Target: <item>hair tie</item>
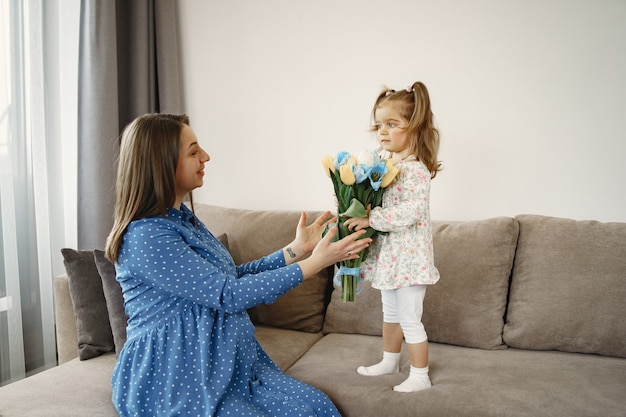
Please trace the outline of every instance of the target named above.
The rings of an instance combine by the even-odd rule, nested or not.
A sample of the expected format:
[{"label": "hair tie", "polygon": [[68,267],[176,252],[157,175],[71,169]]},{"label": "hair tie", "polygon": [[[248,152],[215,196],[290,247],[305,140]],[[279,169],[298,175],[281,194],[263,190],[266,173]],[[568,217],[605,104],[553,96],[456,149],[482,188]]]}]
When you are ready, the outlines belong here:
[{"label": "hair tie", "polygon": [[406,88],[406,91],[409,93],[414,92],[414,90],[413,85],[410,85],[410,86]]}]

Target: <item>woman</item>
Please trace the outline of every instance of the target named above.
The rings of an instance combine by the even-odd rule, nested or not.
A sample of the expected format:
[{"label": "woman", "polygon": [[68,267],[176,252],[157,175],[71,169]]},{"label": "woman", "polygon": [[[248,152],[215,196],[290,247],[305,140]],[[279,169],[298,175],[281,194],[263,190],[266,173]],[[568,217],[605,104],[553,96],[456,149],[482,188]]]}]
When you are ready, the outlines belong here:
[{"label": "woman", "polygon": [[255,261],[237,267],[226,249],[182,202],[194,189],[203,185],[204,166],[211,158],[200,146],[186,116],[148,114],[138,118],[127,127],[122,136],[117,179],[114,225],[107,241],[106,255],[116,265],[117,279],[121,285],[128,317],[127,340],[119,355],[112,377],[113,401],[120,416],[163,416],[178,415],[203,416],[339,416],[339,412],[324,393],[282,373],[258,344],[246,309],[262,303],[271,303],[282,294],[326,267],[340,261],[356,258],[358,252],[369,245],[370,239],[357,240],[363,233],[355,233],[333,244],[334,228],[322,240],[321,232],[333,219],[326,213],[307,227],[305,214],[301,214],[294,241],[284,248]]}]

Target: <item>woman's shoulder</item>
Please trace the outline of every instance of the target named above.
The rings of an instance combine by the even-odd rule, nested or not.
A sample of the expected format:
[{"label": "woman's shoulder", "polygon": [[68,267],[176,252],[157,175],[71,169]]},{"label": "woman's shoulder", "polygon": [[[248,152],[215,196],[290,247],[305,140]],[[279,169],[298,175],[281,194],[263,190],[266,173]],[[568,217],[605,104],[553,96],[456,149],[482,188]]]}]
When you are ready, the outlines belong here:
[{"label": "woman's shoulder", "polygon": [[173,229],[177,228],[178,222],[174,219],[168,216],[163,216],[157,215],[134,220],[128,225],[126,233],[141,234],[152,231],[166,229]]}]

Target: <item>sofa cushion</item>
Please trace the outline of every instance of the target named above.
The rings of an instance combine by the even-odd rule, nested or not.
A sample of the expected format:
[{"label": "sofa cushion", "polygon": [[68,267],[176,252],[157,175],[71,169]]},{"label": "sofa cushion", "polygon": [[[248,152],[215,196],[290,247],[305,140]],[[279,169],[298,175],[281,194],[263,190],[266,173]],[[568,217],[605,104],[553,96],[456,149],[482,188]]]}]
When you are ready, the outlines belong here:
[{"label": "sofa cushion", "polygon": [[526,349],[552,349],[570,352],[591,353],[610,356],[626,357],[626,235],[626,223],[603,223],[595,221],[582,221],[534,215],[519,215],[517,219],[520,225],[520,235],[513,273],[507,323],[504,330],[504,341],[511,346]]},{"label": "sofa cushion", "polygon": [[255,336],[257,340],[271,359],[275,362],[278,367],[284,371],[290,367],[295,363],[317,342],[323,337],[323,332],[314,333],[276,328],[271,326],[257,325]]},{"label": "sofa cushion", "polygon": [[494,349],[505,348],[502,337],[510,278],[518,236],[519,228],[517,221],[509,217],[498,217],[489,219],[463,222],[434,222],[433,229],[435,263],[441,274],[441,279],[437,284],[428,288],[425,296],[423,321],[430,341],[486,349]]},{"label": "sofa cushion", "polygon": [[[236,209],[195,203],[195,213],[213,234],[228,232],[229,249],[236,263],[240,264],[257,259],[281,248],[288,244],[294,239],[300,213],[296,211],[269,211]],[[305,281],[300,285],[284,294],[271,305],[260,305],[249,310],[253,323],[315,333],[322,330],[326,304],[331,286],[328,272],[323,272]],[[322,212],[306,211],[307,219],[309,223],[316,219]]]},{"label": "sofa cushion", "polygon": [[76,322],[76,316],[74,312],[71,297],[69,290],[69,282],[67,274],[54,277],[54,299],[55,325],[57,356],[59,365],[63,364],[78,357],[78,348]]},{"label": "sofa cushion", "polygon": [[[514,218],[500,217],[485,220],[465,222],[433,222],[433,234],[435,263],[441,274],[441,280],[436,284],[428,287],[424,302],[423,320],[430,341],[487,349],[503,348],[502,333],[509,281],[518,233],[518,224]],[[324,329],[325,333],[356,333],[368,335],[382,335],[382,321],[380,292],[371,288],[366,281],[354,304],[341,302],[340,291],[334,291],[328,308]]]},{"label": "sofa cushion", "polygon": [[119,353],[126,340],[126,330],[128,317],[125,312],[124,307],[124,303],[121,286],[116,279],[116,274],[115,267],[105,256],[104,250],[94,250],[94,258],[101,280],[111,328],[116,352]]},{"label": "sofa cushion", "polygon": [[382,304],[379,290],[372,288],[370,282],[366,281],[362,281],[360,285],[360,290],[357,294],[354,302],[345,302],[341,300],[341,288],[335,288],[332,292],[331,299],[327,309],[323,330],[325,334],[334,333],[359,334],[375,336],[382,336]]},{"label": "sofa cushion", "polygon": [[320,332],[322,328],[323,312],[329,286],[329,272],[324,271],[315,275],[280,297],[273,303],[268,305],[262,304],[249,309],[249,314],[253,323],[267,325],[283,329],[288,329],[314,333]]},{"label": "sofa cushion", "polygon": [[100,276],[97,269],[92,251],[65,248],[61,250],[68,278],[69,290],[76,318],[79,359],[86,360],[98,356],[104,353],[114,351],[115,347]]},{"label": "sofa cushion", "polygon": [[5,386],[0,387],[0,417],[81,417],[85,416],[94,417],[119,417],[112,402],[111,374],[116,361],[115,355],[109,352],[87,361],[82,361],[76,358],[60,366],[56,366]]},{"label": "sofa cushion", "polygon": [[381,339],[377,337],[352,334],[329,334],[318,342],[297,362],[287,370],[287,374],[319,388],[330,396],[343,417],[394,417],[398,416],[427,417],[588,417],[625,416],[626,361],[622,359],[561,352],[541,352],[512,349],[488,350],[433,343],[429,344],[429,365],[432,388],[409,394],[400,394],[392,390],[393,386],[402,382],[408,376],[410,363],[406,349],[402,351],[399,373],[373,377],[359,375],[356,371],[357,366],[373,364],[380,360],[382,353]]}]

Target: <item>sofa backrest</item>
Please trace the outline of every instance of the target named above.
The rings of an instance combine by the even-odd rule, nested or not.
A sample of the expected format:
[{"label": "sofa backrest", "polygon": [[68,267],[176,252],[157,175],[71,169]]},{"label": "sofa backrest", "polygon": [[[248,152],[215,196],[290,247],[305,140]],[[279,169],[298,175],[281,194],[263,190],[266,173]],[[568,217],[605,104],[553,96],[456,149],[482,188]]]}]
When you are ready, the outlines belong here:
[{"label": "sofa backrest", "polygon": [[[556,350],[626,357],[626,270],[626,224],[583,221],[532,215],[522,215],[515,218],[503,217],[467,222],[433,222],[435,262],[441,273],[440,281],[427,289],[423,319],[430,341],[486,349],[500,349],[508,346],[523,349]],[[364,282],[355,303],[341,302],[340,291],[333,291],[329,278],[333,272],[326,272],[281,296],[273,305],[256,307],[250,311],[254,323],[310,332],[382,334],[382,311],[379,292]],[[281,248],[293,239],[299,215],[296,211],[263,211],[235,209],[196,203],[196,214],[216,236],[226,232],[230,251],[237,263],[249,261]],[[310,222],[321,212],[307,212]]]},{"label": "sofa backrest", "polygon": [[[500,217],[486,220],[466,222],[433,222],[433,238],[435,263],[441,274],[440,281],[427,289],[424,304],[423,321],[430,341],[486,349],[500,349],[505,347],[502,338],[509,282],[518,234],[518,223],[514,218]],[[382,335],[382,309],[379,291],[372,289],[366,281],[355,303],[345,303],[341,301],[339,291],[334,291],[327,312],[324,329],[325,333],[356,333],[374,335]]]},{"label": "sofa backrest", "polygon": [[503,339],[509,346],[524,349],[555,350],[626,357],[626,256],[626,223],[603,223],[595,221],[582,221],[535,215],[521,215],[517,217],[520,226],[520,235],[513,273],[509,305]]},{"label": "sofa backrest", "polygon": [[[196,203],[194,212],[215,236],[225,234],[229,250],[237,265],[260,258],[286,246],[293,240],[300,215],[298,211],[251,210],[228,208]],[[315,333],[321,331],[326,307],[332,286],[332,282],[329,278],[331,270],[316,275],[280,297],[272,305],[261,305],[248,310],[254,324],[263,324],[288,329]],[[306,211],[307,223],[314,221],[322,212],[315,211]]]}]

